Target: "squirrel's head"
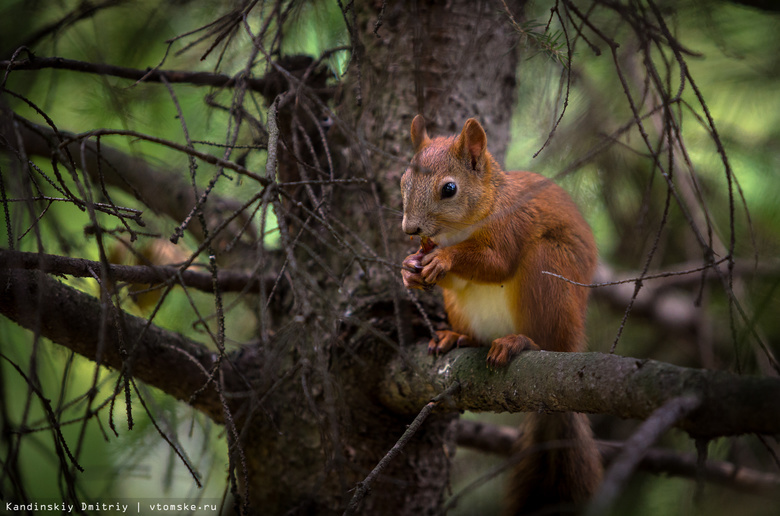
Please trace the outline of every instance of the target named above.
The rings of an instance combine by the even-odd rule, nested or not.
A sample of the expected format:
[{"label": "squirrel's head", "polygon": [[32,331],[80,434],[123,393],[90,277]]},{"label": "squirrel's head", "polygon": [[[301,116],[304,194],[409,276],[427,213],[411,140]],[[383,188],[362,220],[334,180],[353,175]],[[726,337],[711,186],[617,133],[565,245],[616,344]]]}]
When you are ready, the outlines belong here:
[{"label": "squirrel's head", "polygon": [[411,124],[411,138],[415,154],[409,167],[402,176],[401,183],[403,203],[403,216],[402,229],[408,234],[432,238],[439,246],[453,245],[468,238],[483,218],[490,212],[495,196],[495,188],[492,182],[494,163],[487,149],[487,139],[483,127],[473,118],[467,120],[459,136],[429,138],[425,126],[425,119],[418,114]]}]

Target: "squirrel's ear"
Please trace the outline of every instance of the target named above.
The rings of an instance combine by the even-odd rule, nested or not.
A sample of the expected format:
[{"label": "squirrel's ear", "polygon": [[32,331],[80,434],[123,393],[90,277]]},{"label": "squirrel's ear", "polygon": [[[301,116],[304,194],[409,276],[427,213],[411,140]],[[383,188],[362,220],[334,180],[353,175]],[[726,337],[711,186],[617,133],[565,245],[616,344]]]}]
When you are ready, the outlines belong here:
[{"label": "squirrel's ear", "polygon": [[463,152],[467,152],[471,162],[472,169],[476,170],[478,163],[483,156],[486,150],[487,140],[485,131],[476,119],[470,117],[466,122],[463,128],[462,132],[458,138],[457,145],[463,149]]},{"label": "squirrel's ear", "polygon": [[425,128],[425,120],[422,115],[417,114],[413,120],[411,127],[411,138],[413,146],[413,150],[415,154],[419,151],[422,145],[430,141]]}]

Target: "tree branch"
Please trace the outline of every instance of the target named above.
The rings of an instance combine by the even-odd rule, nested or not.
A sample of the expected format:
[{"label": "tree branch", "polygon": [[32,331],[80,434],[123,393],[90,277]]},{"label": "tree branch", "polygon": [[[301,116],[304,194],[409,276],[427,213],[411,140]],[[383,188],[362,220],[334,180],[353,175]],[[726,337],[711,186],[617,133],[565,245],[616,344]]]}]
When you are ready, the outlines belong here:
[{"label": "tree branch", "polygon": [[[56,255],[14,251],[0,249],[0,269],[14,269],[37,270],[49,273],[91,278],[101,275],[102,268],[101,262],[77,258],[73,258]],[[182,284],[211,294],[214,289],[214,279],[212,273],[189,270],[182,270],[176,266],[151,266],[141,265],[133,266],[112,264],[109,269],[114,280],[124,282],[151,285],[165,283],[180,276]],[[217,284],[221,292],[239,292],[243,291],[257,293],[261,292],[260,282],[265,281],[265,292],[269,291],[273,286],[275,278],[263,279],[248,273],[229,270],[218,270],[217,275]]]},{"label": "tree branch", "polygon": [[[170,171],[150,166],[145,159],[130,155],[106,145],[98,145],[93,141],[75,141],[78,136],[60,130],[57,135],[52,128],[35,124],[0,106],[0,144],[20,141],[26,155],[50,158],[55,155],[63,139],[71,142],[65,146],[78,167],[87,172],[96,183],[103,181],[108,185],[122,189],[133,195],[155,212],[164,214],[176,221],[183,221],[195,206],[197,201],[191,184],[178,171]],[[202,207],[208,222],[220,220],[228,213],[239,208],[240,203],[232,199],[221,198],[212,192],[207,203]],[[203,231],[198,223],[188,227],[198,239],[203,239]],[[85,145],[85,152],[81,153],[81,145]]]},{"label": "tree branch", "polygon": [[[398,413],[413,414],[430,399],[457,380],[463,386],[453,398],[453,410],[504,412],[537,411],[571,411],[614,415],[619,417],[645,420],[657,409],[673,398],[684,395],[695,395],[702,401],[700,406],[674,425],[695,436],[704,438],[749,433],[780,433],[780,378],[741,376],[726,372],[686,368],[651,360],[642,360],[598,353],[524,352],[505,369],[490,371],[485,366],[487,348],[454,350],[444,356],[430,357],[426,355],[426,347],[419,343],[407,350],[405,359],[398,358],[390,363],[381,382],[378,395],[385,406]],[[416,364],[415,372],[406,364],[409,359]]]},{"label": "tree branch", "polygon": [[613,507],[614,501],[625,486],[629,478],[651,446],[670,428],[701,405],[701,401],[698,395],[685,394],[668,400],[660,407],[653,411],[649,418],[643,422],[626,442],[626,444],[606,471],[598,490],[593,496],[585,512],[585,516],[596,516],[607,513],[609,508]]},{"label": "tree branch", "polygon": [[[650,274],[642,280],[643,286],[635,300],[632,310],[632,314],[646,317],[670,330],[682,332],[696,330],[701,316],[701,309],[695,305],[694,295],[681,290],[700,287],[703,272],[701,262],[691,262],[678,265],[674,270]],[[640,272],[617,274],[608,265],[601,263],[593,280],[593,285],[599,285],[591,290],[591,297],[605,302],[618,311],[623,312],[634,296],[635,284],[634,280],[640,277]],[[769,261],[758,263],[748,260],[735,260],[732,274],[736,277],[757,277],[770,279],[780,277],[780,263]],[[711,272],[716,268],[723,274],[727,273],[727,262],[722,261],[710,268],[708,278],[712,281],[718,281],[718,275]]]},{"label": "tree branch", "polygon": [[401,452],[411,438],[416,434],[420,427],[441,400],[451,396],[460,386],[456,383],[452,383],[448,389],[438,395],[426,404],[398,441],[380,461],[377,465],[361,483],[356,487],[355,492],[346,509],[343,516],[349,516],[354,514],[359,510],[361,502],[369,491],[371,485],[392,460]]},{"label": "tree branch", "polygon": [[[114,314],[106,313],[99,300],[65,285],[41,272],[0,269],[0,312],[14,322],[103,365],[120,370],[128,360],[132,360],[131,375],[181,400],[186,401],[218,422],[223,422],[223,407],[213,384],[204,389],[217,356],[201,344],[189,340],[176,333],[148,324],[147,320],[122,312]],[[101,340],[101,326],[104,322],[107,328]]]},{"label": "tree branch", "polygon": [[[700,473],[706,481],[742,492],[765,496],[777,496],[780,491],[780,476],[744,467],[725,461],[706,461],[701,472],[697,468],[697,459],[694,454],[676,452],[659,448],[650,448],[642,458],[638,466],[641,470],[656,474],[662,474],[695,479]],[[475,421],[461,419],[457,423],[457,439],[458,445],[508,457],[512,453],[513,445],[521,435],[519,428],[493,425]],[[624,447],[624,442],[597,440],[599,451],[605,463],[610,463]]]},{"label": "tree branch", "polygon": [[[195,72],[172,70],[149,69],[143,70],[106,64],[85,62],[59,57],[39,57],[33,56],[27,59],[14,61],[4,60],[0,62],[0,67],[8,72],[16,70],[28,70],[57,69],[111,76],[142,82],[162,82],[163,78],[171,83],[182,83],[201,86],[224,87],[235,87],[239,82],[237,77],[206,72]],[[248,88],[255,91],[264,92],[268,89],[270,82],[264,78],[250,78],[242,78]]]}]

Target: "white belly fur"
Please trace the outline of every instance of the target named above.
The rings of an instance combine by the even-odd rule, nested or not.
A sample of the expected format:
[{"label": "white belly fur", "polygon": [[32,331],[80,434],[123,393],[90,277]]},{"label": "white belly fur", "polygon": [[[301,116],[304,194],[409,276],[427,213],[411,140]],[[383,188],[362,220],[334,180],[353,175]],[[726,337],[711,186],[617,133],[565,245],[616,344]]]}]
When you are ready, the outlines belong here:
[{"label": "white belly fur", "polygon": [[511,309],[513,301],[508,299],[509,291],[508,285],[475,284],[455,277],[451,277],[451,286],[448,290],[454,295],[461,316],[467,321],[472,337],[487,344],[497,338],[517,333]]}]

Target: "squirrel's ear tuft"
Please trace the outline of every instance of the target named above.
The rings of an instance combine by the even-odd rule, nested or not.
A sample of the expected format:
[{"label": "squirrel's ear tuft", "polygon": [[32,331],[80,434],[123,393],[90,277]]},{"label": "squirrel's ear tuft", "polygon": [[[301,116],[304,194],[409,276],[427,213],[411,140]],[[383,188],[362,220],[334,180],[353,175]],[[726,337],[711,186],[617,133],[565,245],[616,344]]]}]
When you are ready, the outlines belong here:
[{"label": "squirrel's ear tuft", "polygon": [[411,138],[413,146],[413,150],[415,154],[420,150],[422,146],[430,141],[425,128],[425,120],[423,116],[418,114],[415,117],[412,122],[411,129]]},{"label": "squirrel's ear tuft", "polygon": [[467,152],[471,162],[472,169],[477,170],[477,165],[486,152],[487,140],[485,131],[476,119],[471,118],[466,121],[457,143],[461,148],[463,152]]}]

